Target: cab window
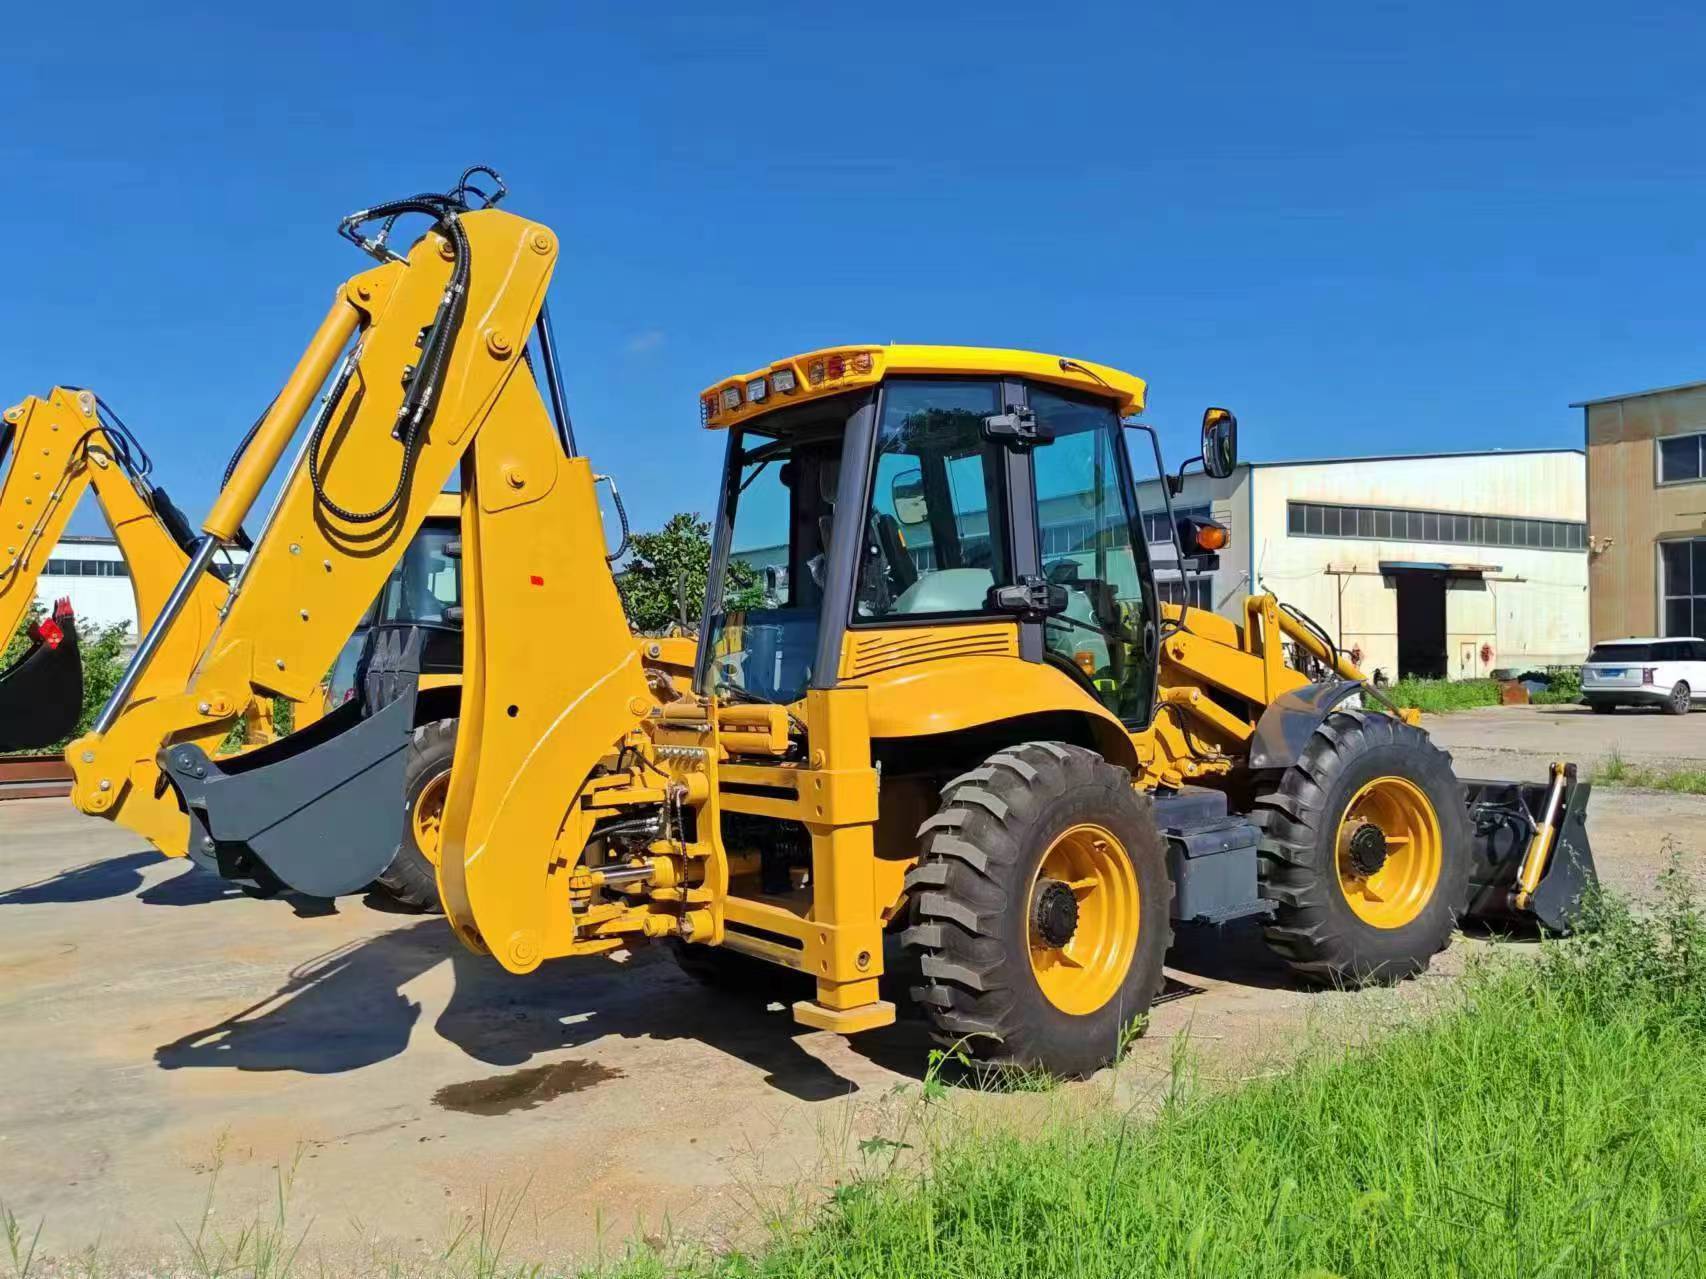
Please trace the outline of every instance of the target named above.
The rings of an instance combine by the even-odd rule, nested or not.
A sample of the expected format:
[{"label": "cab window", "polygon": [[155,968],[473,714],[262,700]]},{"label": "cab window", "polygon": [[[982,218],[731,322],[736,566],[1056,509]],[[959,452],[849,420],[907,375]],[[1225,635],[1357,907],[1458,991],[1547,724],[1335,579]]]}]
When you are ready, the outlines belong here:
[{"label": "cab window", "polygon": [[1004,458],[999,446],[983,439],[983,419],[999,411],[999,385],[992,381],[919,380],[895,379],[884,385],[871,493],[863,524],[864,536],[854,607],[854,622],[986,612],[990,588],[1010,581],[1003,511]]}]

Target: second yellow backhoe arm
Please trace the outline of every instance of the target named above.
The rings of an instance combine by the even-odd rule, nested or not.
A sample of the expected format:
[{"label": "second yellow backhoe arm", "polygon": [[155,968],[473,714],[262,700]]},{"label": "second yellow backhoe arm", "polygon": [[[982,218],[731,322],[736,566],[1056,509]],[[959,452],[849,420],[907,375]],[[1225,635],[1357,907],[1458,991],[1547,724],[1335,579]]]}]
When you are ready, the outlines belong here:
[{"label": "second yellow backhoe arm", "polygon": [[[182,541],[190,535],[189,527],[166,493],[148,480],[148,459],[138,443],[90,391],[57,386],[45,397],[30,396],[1,415],[11,442],[10,461],[0,482],[0,636],[11,635],[28,610],[40,577],[85,491],[91,488],[122,555],[133,593],[140,631],[146,632],[161,612],[189,562]],[[200,575],[186,599],[182,625],[134,691],[141,702],[182,681],[215,629],[227,593],[224,581],[209,571]],[[65,696],[68,686],[60,680],[52,690],[32,688],[31,671],[20,670],[0,687],[0,740],[13,741],[24,732],[35,732],[39,746],[65,737],[74,727],[81,709],[80,678],[74,706],[48,704],[44,699]],[[160,807],[152,796],[138,803],[138,818],[157,825],[161,813],[142,819],[140,810]]]}]

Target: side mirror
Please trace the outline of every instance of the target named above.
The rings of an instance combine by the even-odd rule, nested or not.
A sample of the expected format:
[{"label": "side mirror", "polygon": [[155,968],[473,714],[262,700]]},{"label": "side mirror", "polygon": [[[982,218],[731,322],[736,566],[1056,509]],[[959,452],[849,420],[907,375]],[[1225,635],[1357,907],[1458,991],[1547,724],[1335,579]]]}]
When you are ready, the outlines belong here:
[{"label": "side mirror", "polygon": [[925,522],[928,515],[927,503],[924,496],[921,470],[914,469],[896,475],[891,483],[890,499],[896,520],[904,526],[916,526]]},{"label": "side mirror", "polygon": [[1223,479],[1231,475],[1237,463],[1237,420],[1234,414],[1225,408],[1211,407],[1205,411],[1202,424],[1202,456],[1205,473],[1214,478]]}]

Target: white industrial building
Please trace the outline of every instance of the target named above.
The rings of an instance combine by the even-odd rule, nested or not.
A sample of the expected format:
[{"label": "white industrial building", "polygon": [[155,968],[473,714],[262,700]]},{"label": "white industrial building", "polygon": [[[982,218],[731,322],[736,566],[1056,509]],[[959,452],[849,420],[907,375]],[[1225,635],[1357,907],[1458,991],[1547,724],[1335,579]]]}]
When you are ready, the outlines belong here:
[{"label": "white industrial building", "polygon": [[1208,513],[1231,530],[1231,546],[1208,561],[1209,571],[1183,585],[1167,534],[1160,481],[1145,481],[1138,487],[1163,594],[1239,619],[1246,594],[1266,590],[1307,613],[1370,673],[1468,678],[1502,669],[1578,663],[1588,649],[1588,569],[1584,453],[1574,449],[1374,457],[1242,464],[1225,480],[1190,474],[1174,504],[1176,513]]},{"label": "white industrial building", "polygon": [[[124,625],[133,644],[139,640],[136,602],[126,562],[112,536],[66,535],[55,545],[38,578],[35,598],[50,609],[57,599],[69,598],[78,620],[104,627]],[[233,563],[240,563],[246,556],[242,551],[232,551]]]}]

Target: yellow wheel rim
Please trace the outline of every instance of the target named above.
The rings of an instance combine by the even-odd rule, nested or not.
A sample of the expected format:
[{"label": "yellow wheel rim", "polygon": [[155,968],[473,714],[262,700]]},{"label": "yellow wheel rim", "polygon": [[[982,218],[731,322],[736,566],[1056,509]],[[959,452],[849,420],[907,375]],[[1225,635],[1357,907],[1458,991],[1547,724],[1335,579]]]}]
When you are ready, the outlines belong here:
[{"label": "yellow wheel rim", "polygon": [[410,818],[413,837],[417,848],[434,866],[438,866],[443,812],[448,789],[449,770],[446,769],[428,780],[417,796]]},{"label": "yellow wheel rim", "polygon": [[1042,857],[1028,896],[1028,936],[1031,970],[1044,996],[1061,1011],[1078,1016],[1095,1012],[1113,998],[1125,979],[1136,952],[1140,927],[1140,892],[1132,862],[1120,840],[1102,826],[1083,824],[1071,827],[1056,838]]},{"label": "yellow wheel rim", "polygon": [[1337,878],[1344,897],[1358,918],[1377,928],[1394,929],[1408,925],[1422,913],[1436,890],[1442,868],[1443,842],[1439,819],[1431,801],[1417,785],[1403,778],[1387,776],[1368,782],[1354,794],[1339,824],[1336,843]]}]

